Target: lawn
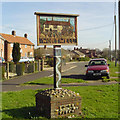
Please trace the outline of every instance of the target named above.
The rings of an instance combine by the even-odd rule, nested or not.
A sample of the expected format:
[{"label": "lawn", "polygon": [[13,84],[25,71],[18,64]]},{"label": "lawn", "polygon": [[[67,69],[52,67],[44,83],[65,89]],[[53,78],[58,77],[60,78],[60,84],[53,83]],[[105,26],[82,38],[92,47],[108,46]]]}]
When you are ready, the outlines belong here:
[{"label": "lawn", "polygon": [[116,68],[115,66],[115,62],[111,62],[109,61],[107,62],[111,65],[109,66],[110,72],[110,76],[113,77],[118,77],[118,73],[115,72],[120,72],[119,69],[119,65],[117,64]]},{"label": "lawn", "polygon": [[[53,77],[46,77],[38,79],[37,79],[33,81],[27,82],[21,85],[40,85],[49,84],[53,84],[54,82],[54,81]],[[62,83],[78,83],[87,82],[81,79],[76,79],[66,78],[62,78]]]},{"label": "lawn", "polygon": [[[104,85],[98,86],[88,86],[70,87],[65,87],[80,94],[82,98],[82,109],[83,117],[86,118],[118,118],[118,84],[114,84],[112,85],[108,85],[102,86]],[[17,119],[29,119],[37,116],[37,114],[35,112],[35,94],[39,91],[37,90],[22,90],[24,91],[12,92],[3,92],[2,101],[2,117],[5,118],[11,118],[12,120]],[[43,120],[43,116],[38,118],[42,118]]]}]

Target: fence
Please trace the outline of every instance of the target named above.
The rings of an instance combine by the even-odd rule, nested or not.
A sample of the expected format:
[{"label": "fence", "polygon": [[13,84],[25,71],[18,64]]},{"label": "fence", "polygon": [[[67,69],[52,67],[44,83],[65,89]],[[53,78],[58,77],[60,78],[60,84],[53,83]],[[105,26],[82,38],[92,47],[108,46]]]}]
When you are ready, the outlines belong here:
[{"label": "fence", "polygon": [[2,79],[7,79],[17,76],[25,75],[31,73],[33,73],[39,71],[43,71],[44,69],[44,60],[42,60],[44,59],[40,60],[28,63],[20,63],[14,64],[13,62],[9,62],[3,63],[0,65],[0,69],[2,70]]}]

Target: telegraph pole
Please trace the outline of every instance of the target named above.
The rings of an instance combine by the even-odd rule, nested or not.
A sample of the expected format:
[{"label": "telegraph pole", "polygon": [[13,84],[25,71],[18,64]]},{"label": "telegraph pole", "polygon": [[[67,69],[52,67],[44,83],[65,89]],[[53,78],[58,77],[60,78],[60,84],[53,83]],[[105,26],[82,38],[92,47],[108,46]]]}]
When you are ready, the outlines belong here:
[{"label": "telegraph pole", "polygon": [[[118,2],[118,20],[119,26],[118,30],[119,38],[119,52],[118,56],[119,62],[119,68],[118,66],[119,70],[118,68],[119,72],[120,72],[120,0]],[[119,107],[120,103],[118,106],[119,106],[118,109],[119,111],[120,109],[120,105]],[[120,74],[118,76],[120,81]],[[120,87],[117,88],[119,88],[118,91],[120,91]],[[119,100],[120,102],[120,98],[119,96]],[[120,85],[120,84],[119,83],[119,85]]]},{"label": "telegraph pole", "polygon": [[[119,26],[118,30],[119,38],[119,51],[118,55],[119,63],[119,73],[120,71],[120,0],[118,2],[118,22]],[[120,77],[120,76],[119,75],[119,77]]]},{"label": "telegraph pole", "polygon": [[115,4],[114,14],[114,18],[115,30],[115,68],[117,65],[117,33],[116,20],[116,1]]},{"label": "telegraph pole", "polygon": [[111,40],[109,40],[109,59],[111,62]]}]

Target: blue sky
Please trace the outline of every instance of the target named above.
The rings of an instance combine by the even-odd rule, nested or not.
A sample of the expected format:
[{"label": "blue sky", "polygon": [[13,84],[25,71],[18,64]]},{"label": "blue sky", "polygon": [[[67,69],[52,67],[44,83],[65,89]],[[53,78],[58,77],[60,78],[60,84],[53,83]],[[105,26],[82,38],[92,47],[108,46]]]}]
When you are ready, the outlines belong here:
[{"label": "blue sky", "polygon": [[[114,49],[114,36],[113,27],[114,3],[112,2],[2,2],[2,33],[11,34],[11,31],[14,30],[16,31],[16,35],[21,36],[23,36],[25,32],[26,33],[28,34],[28,39],[36,45],[37,41],[36,26],[36,17],[33,12],[38,12],[57,13],[75,14],[79,14],[77,28],[78,30],[78,45],[79,47],[88,48],[100,48],[98,49],[108,48],[108,44],[110,39],[112,40],[112,49]],[[68,48],[73,48],[73,46],[69,46],[71,47],[65,47]]]}]

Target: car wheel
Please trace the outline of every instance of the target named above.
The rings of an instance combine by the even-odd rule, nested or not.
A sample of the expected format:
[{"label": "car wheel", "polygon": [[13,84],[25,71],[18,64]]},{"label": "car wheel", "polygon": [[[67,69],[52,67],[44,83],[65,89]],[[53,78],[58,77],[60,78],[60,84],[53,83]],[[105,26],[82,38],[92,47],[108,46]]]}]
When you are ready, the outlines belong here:
[{"label": "car wheel", "polygon": [[88,80],[90,79],[90,77],[86,75],[85,79]]},{"label": "car wheel", "polygon": [[108,74],[107,79],[110,79],[110,76]]}]

